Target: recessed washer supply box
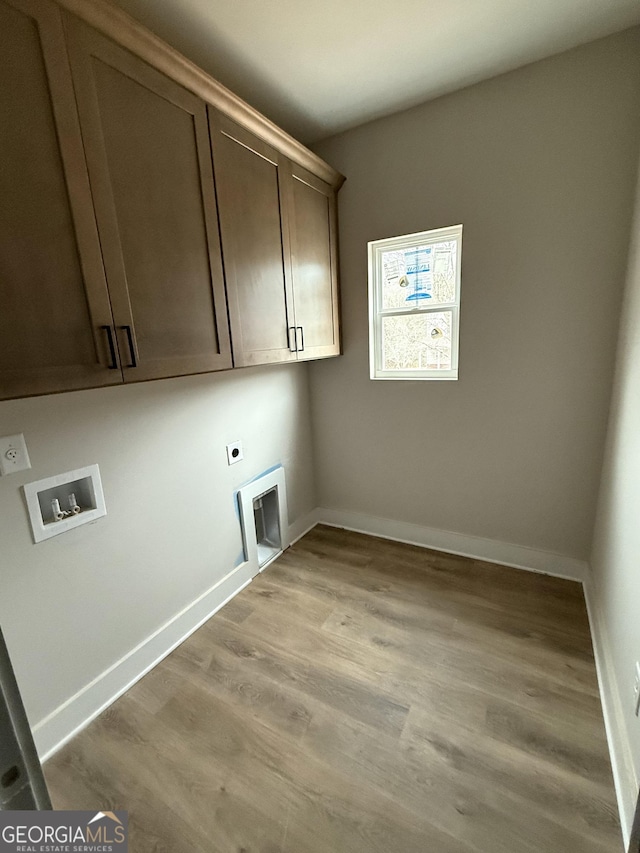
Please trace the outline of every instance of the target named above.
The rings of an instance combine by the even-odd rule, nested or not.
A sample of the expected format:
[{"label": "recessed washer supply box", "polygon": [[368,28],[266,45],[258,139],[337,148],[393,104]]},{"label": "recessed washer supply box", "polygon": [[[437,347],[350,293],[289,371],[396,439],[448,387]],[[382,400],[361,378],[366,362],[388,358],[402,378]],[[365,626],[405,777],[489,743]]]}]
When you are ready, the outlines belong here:
[{"label": "recessed washer supply box", "polygon": [[100,475],[99,466],[95,464],[27,484],[23,486],[35,544],[106,515],[106,508]]}]

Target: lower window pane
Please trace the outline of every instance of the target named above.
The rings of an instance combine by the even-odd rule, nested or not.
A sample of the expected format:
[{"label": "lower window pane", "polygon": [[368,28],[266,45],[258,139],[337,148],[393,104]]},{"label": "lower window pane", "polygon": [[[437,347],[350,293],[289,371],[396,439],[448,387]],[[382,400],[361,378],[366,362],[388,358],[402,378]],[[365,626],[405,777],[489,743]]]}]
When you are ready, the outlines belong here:
[{"label": "lower window pane", "polygon": [[397,370],[452,370],[451,334],[453,315],[451,311],[444,312],[402,316],[382,317],[382,369],[386,371]]}]

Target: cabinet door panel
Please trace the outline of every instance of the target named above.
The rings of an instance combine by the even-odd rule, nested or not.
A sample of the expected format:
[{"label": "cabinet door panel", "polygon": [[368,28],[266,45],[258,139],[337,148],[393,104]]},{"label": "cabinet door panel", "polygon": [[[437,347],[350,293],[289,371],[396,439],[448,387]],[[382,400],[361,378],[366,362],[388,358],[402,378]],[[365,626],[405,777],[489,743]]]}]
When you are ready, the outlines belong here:
[{"label": "cabinet door panel", "polygon": [[224,263],[229,305],[234,362],[238,366],[293,360],[297,356],[289,347],[289,329],[293,324],[288,261],[288,234],[283,235],[281,220],[280,155],[268,145],[210,107],[209,112],[215,174],[218,197]]},{"label": "cabinet door panel", "polygon": [[1,0],[0,5],[0,30],[4,39],[0,57],[0,279],[0,399],[123,382],[120,369],[107,369],[111,362],[106,333],[99,328],[113,324],[102,264],[59,9],[45,0]]},{"label": "cabinet door panel", "polygon": [[334,193],[331,187],[301,167],[292,165],[289,182],[289,203],[287,207],[291,245],[291,257],[295,323],[298,328],[299,359],[311,359],[340,354],[340,345],[338,311],[336,206]]},{"label": "cabinet door panel", "polygon": [[67,19],[71,61],[107,273],[126,381],[190,374],[230,367],[231,359],[205,104],[190,92],[69,15]]}]

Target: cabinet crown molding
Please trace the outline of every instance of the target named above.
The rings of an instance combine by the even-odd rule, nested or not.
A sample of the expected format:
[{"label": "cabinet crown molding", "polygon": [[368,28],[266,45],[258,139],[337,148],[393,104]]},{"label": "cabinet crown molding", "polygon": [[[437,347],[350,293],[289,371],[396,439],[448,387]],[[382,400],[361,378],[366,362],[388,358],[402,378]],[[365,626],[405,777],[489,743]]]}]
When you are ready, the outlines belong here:
[{"label": "cabinet crown molding", "polygon": [[281,153],[319,177],[337,190],[343,185],[345,178],[323,160],[181,54],[121,9],[104,0],[56,0],[59,6],[78,17],[196,94],[204,100],[278,149]]}]

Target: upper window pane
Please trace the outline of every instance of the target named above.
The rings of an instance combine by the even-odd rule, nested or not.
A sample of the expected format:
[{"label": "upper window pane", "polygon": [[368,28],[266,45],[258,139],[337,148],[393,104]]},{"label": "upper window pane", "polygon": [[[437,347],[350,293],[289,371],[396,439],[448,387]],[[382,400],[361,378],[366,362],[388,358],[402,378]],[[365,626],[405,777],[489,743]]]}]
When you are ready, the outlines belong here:
[{"label": "upper window pane", "polygon": [[382,252],[382,309],[393,309],[426,307],[455,301],[457,245],[455,240],[447,240],[442,242]]}]

